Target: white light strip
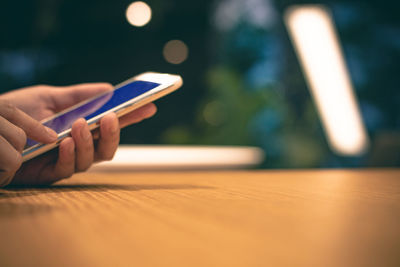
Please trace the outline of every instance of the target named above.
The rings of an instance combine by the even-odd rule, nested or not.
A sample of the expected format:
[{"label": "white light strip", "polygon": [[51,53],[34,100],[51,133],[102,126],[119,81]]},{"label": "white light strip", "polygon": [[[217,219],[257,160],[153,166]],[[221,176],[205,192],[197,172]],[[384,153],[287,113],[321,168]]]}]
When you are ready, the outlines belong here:
[{"label": "white light strip", "polygon": [[94,165],[91,169],[92,171],[133,170],[146,170],[169,169],[188,169],[193,168],[197,169],[218,168],[238,168],[254,166],[259,164],[263,161],[265,156],[263,151],[259,148],[253,147],[206,146],[139,146],[121,145],[118,149],[112,161],[104,162]]},{"label": "white light strip", "polygon": [[349,76],[345,63],[332,18],[327,9],[319,5],[294,6],[287,10],[285,14],[285,22],[293,42],[313,97],[315,102],[331,147],[336,153],[344,155],[358,155],[364,152],[369,146],[369,140],[365,130]]}]

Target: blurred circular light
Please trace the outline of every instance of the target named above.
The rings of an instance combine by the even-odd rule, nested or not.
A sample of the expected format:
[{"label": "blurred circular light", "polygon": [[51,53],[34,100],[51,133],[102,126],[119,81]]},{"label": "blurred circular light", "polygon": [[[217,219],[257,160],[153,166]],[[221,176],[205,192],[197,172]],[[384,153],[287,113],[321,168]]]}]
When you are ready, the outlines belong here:
[{"label": "blurred circular light", "polygon": [[166,61],[172,64],[180,64],[184,62],[188,57],[189,50],[188,49],[187,45],[183,42],[179,40],[172,40],[168,42],[164,45],[163,51],[163,55]]},{"label": "blurred circular light", "polygon": [[131,3],[128,7],[126,11],[126,17],[129,23],[134,26],[139,27],[141,27],[147,24],[151,19],[152,13],[151,9],[148,4],[145,3],[141,1],[138,1]]}]

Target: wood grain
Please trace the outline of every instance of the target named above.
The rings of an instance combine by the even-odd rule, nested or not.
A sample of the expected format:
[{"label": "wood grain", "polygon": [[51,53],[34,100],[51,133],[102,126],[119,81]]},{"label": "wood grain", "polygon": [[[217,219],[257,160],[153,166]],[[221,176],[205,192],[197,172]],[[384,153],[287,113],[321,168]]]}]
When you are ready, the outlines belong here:
[{"label": "wood grain", "polygon": [[324,170],[320,171],[254,171],[95,173],[81,174],[50,187],[34,188],[11,188],[0,191],[0,266],[400,266],[400,170]]}]

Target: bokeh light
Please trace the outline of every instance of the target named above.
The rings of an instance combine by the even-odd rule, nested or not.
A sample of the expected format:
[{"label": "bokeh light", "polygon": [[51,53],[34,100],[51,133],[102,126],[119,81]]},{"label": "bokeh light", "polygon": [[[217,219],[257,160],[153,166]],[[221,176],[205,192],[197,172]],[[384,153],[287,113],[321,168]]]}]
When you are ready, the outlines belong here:
[{"label": "bokeh light", "polygon": [[128,7],[126,11],[126,17],[129,23],[134,26],[139,27],[141,27],[145,25],[151,20],[152,12],[152,11],[149,5],[141,1],[137,1],[132,3],[128,6]]},{"label": "bokeh light", "polygon": [[189,50],[186,44],[183,42],[179,40],[172,40],[168,42],[164,45],[163,52],[164,59],[168,62],[172,64],[180,64],[182,63],[188,58]]}]

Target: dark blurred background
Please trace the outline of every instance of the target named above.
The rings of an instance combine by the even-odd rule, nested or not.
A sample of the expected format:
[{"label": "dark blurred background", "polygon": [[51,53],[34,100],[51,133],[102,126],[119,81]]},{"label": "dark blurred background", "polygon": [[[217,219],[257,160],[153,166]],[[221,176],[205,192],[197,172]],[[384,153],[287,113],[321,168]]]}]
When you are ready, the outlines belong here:
[{"label": "dark blurred background", "polygon": [[[62,85],[102,81],[116,84],[132,76],[148,70],[181,74],[184,80],[184,88],[157,102],[159,112],[154,118],[129,127],[122,132],[121,143],[153,144],[253,145],[263,148],[267,156],[263,168],[278,168],[400,166],[400,98],[399,73],[400,51],[400,6],[397,1],[363,1],[229,0],[211,1],[157,0],[145,1],[152,9],[152,20],[142,28],[129,25],[125,13],[132,1],[120,0],[21,0],[17,1],[2,1],[0,12],[0,91],[4,92],[22,87],[39,84]],[[371,146],[365,155],[353,157],[338,156],[330,150],[314,105],[282,19],[283,11],[291,4],[315,3],[327,5],[331,10],[336,24],[361,110],[371,141]],[[171,40],[181,40],[188,48],[188,58],[179,64],[171,64],[164,58],[163,48]]]}]

